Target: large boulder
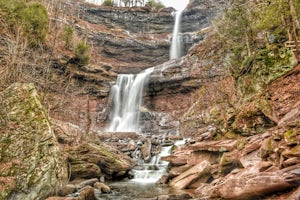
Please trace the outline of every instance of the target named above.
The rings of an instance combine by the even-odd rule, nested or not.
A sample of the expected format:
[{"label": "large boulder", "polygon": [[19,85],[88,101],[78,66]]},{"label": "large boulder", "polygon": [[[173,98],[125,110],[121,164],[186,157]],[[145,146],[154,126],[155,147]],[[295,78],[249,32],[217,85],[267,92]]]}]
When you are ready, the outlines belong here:
[{"label": "large boulder", "polygon": [[56,192],[59,187],[67,180],[67,174],[66,164],[55,136],[51,128],[47,112],[42,105],[38,94],[33,84],[27,84],[15,83],[4,91],[0,93],[0,173],[0,199],[23,200],[27,200],[44,199],[51,194]]},{"label": "large boulder", "polygon": [[[101,170],[101,174],[99,170],[98,177],[102,176],[102,173],[111,178],[120,177],[125,175],[135,164],[130,158],[121,152],[114,148],[99,141],[97,143],[89,142],[84,142],[78,145],[70,147],[69,151],[69,159],[72,167],[77,165],[85,163],[86,166],[89,162],[89,165],[98,166]],[[74,174],[74,178],[76,177]]]}]

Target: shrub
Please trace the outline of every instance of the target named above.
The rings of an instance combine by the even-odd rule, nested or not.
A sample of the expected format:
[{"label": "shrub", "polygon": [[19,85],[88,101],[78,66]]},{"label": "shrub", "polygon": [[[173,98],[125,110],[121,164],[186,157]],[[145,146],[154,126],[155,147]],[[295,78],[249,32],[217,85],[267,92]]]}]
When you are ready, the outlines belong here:
[{"label": "shrub", "polygon": [[62,38],[65,43],[66,48],[70,48],[71,46],[72,41],[73,37],[74,31],[71,26],[67,25],[64,29],[63,31]]},{"label": "shrub", "polygon": [[107,6],[114,6],[113,0],[105,0],[102,5]]},{"label": "shrub", "polygon": [[156,10],[158,10],[165,7],[163,3],[159,0],[149,0],[146,5],[151,7]]},{"label": "shrub", "polygon": [[28,40],[29,45],[37,45],[44,42],[47,34],[49,30],[49,25],[48,14],[46,9],[41,3],[35,2],[27,2],[23,0],[0,0],[0,15],[6,22],[10,28],[11,31],[13,32],[17,30],[21,32],[21,36]]},{"label": "shrub", "polygon": [[74,50],[75,58],[78,62],[77,64],[80,66],[83,66],[88,64],[90,58],[89,56],[90,46],[84,42],[82,41],[80,41],[76,46]]}]

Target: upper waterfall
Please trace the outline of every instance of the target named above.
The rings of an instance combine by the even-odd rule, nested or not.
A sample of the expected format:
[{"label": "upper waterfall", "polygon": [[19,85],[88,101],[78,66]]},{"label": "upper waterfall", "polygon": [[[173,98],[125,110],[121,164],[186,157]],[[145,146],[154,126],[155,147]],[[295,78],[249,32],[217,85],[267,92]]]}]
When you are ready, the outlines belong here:
[{"label": "upper waterfall", "polygon": [[183,10],[178,10],[175,14],[175,22],[173,32],[171,45],[170,52],[170,59],[176,59],[181,57],[182,55],[182,40],[181,36],[180,31],[181,18]]},{"label": "upper waterfall", "polygon": [[148,77],[153,70],[153,68],[150,68],[136,75],[130,74],[120,74],[118,75],[116,84],[112,87],[111,92],[111,101],[113,105],[113,111],[112,120],[108,128],[108,132],[139,132],[139,127],[140,109],[142,101],[143,91],[144,85]]}]

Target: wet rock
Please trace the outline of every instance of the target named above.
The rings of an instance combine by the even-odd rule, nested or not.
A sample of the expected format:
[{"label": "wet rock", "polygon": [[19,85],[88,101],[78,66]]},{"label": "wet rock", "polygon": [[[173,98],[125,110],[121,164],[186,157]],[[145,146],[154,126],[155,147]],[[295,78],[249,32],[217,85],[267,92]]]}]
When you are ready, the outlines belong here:
[{"label": "wet rock", "polygon": [[141,148],[142,155],[142,159],[143,158],[145,162],[150,162],[151,158],[151,149],[152,147],[151,140],[149,137],[144,143]]},{"label": "wet rock", "polygon": [[167,185],[170,179],[170,176],[166,174],[167,175],[164,175],[159,179],[157,183],[163,185]]},{"label": "wet rock", "polygon": [[128,150],[131,151],[135,150],[137,147],[137,145],[135,141],[133,140],[129,140],[128,144],[127,145]]},{"label": "wet rock", "polygon": [[96,200],[96,198],[94,194],[94,190],[93,187],[89,186],[87,186],[85,187],[78,192],[80,192],[79,195],[78,200]]},{"label": "wet rock", "polygon": [[94,188],[96,188],[100,190],[101,192],[106,193],[110,193],[111,191],[110,187],[103,183],[97,182],[94,184]]},{"label": "wet rock", "polygon": [[170,187],[171,186],[178,189],[183,189],[187,187],[191,182],[208,173],[209,173],[210,168],[210,164],[208,161],[204,161],[200,163],[191,168],[173,179],[172,180],[170,183]]},{"label": "wet rock", "polygon": [[170,194],[172,195],[162,195],[158,196],[156,200],[179,200],[188,199],[192,199],[192,197],[188,194],[172,194],[174,195]]},{"label": "wet rock", "polygon": [[27,84],[15,83],[0,93],[0,114],[1,118],[0,123],[1,130],[0,139],[0,149],[1,153],[0,164],[0,199],[44,199],[59,189],[67,180],[67,169],[65,160],[52,129],[50,123],[47,112],[40,102],[40,98],[33,84]]},{"label": "wet rock", "polygon": [[71,179],[80,178],[87,178],[100,177],[102,174],[100,169],[99,166],[93,163],[75,163],[71,164]]}]

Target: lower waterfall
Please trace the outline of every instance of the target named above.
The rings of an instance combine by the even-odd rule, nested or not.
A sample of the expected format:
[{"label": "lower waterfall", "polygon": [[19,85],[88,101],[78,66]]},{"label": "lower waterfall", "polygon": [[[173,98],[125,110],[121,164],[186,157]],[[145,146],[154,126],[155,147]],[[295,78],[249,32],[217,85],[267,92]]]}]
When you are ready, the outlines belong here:
[{"label": "lower waterfall", "polygon": [[130,74],[120,74],[118,75],[116,84],[111,88],[111,96],[110,96],[113,109],[112,118],[107,131],[112,132],[139,132],[140,107],[141,107],[143,93],[143,89],[148,77],[154,69],[150,68],[136,75]]}]

